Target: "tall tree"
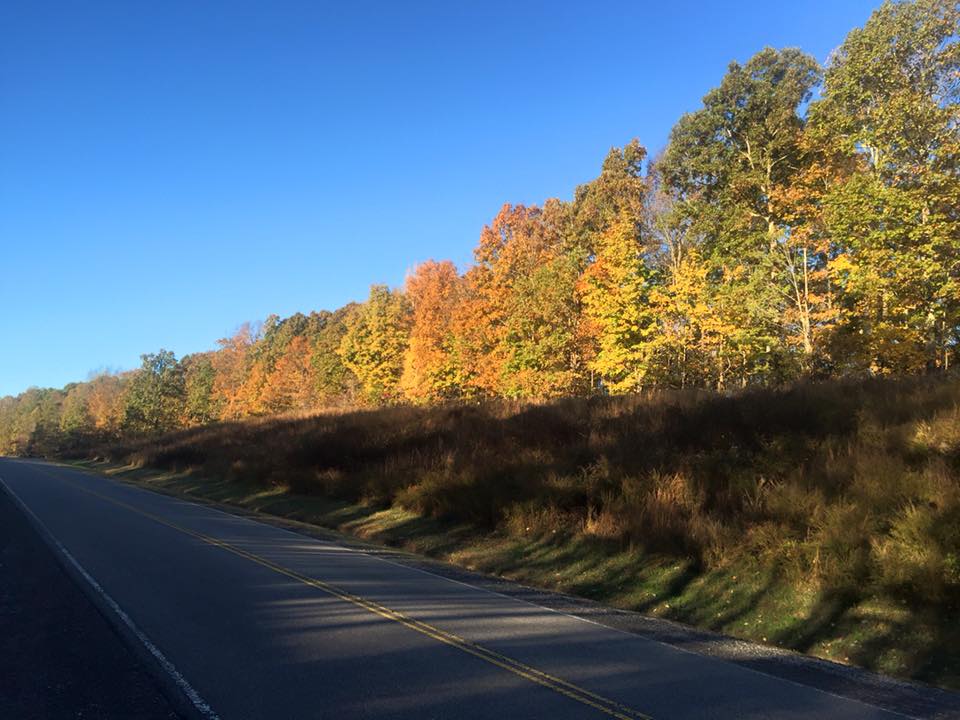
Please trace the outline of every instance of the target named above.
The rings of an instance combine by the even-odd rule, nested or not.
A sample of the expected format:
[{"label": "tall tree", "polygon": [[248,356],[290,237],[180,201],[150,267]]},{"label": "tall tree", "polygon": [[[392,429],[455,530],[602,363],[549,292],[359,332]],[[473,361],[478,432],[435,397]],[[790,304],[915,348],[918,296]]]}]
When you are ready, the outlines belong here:
[{"label": "tall tree", "polygon": [[266,379],[263,402],[267,411],[273,413],[309,410],[317,405],[315,368],[311,362],[313,349],[309,340],[304,334],[293,336],[287,343],[282,353],[276,360],[272,370]]},{"label": "tall tree", "polygon": [[676,191],[664,182],[655,159],[648,173],[649,188],[645,196],[643,223],[645,253],[657,279],[649,293],[650,302],[659,326],[652,339],[652,355],[653,373],[659,384],[680,387],[704,383],[704,323],[710,312],[707,300],[707,272],[698,248],[698,238],[691,228],[691,220],[682,210],[677,200]]},{"label": "tall tree", "polygon": [[[602,279],[613,269],[617,261],[609,256],[611,238],[620,237],[629,224],[639,250],[639,235],[647,185],[642,174],[646,151],[636,138],[622,148],[611,148],[604,160],[598,177],[576,188],[573,201],[567,209],[564,226],[565,242],[581,276],[577,284],[577,299],[580,305],[576,310],[580,320],[577,329],[582,360],[590,370],[589,390],[595,389],[599,378],[603,378],[610,390],[611,349],[618,344],[630,343],[625,337],[614,341],[609,332],[616,332],[608,314],[604,322],[596,313],[602,308],[613,309],[623,298],[603,297],[606,292],[621,294],[617,287]],[[629,275],[632,270],[622,267],[623,272]],[[631,258],[628,262],[632,265],[638,258]],[[642,312],[641,308],[633,308],[637,312]]]},{"label": "tall tree", "polygon": [[59,425],[65,435],[77,441],[82,441],[93,428],[93,421],[89,409],[88,399],[91,387],[89,383],[72,383],[64,388],[65,394],[60,412]]},{"label": "tall tree", "polygon": [[417,266],[407,278],[405,291],[412,308],[412,320],[409,346],[406,356],[401,384],[406,397],[416,402],[434,401],[459,397],[463,388],[464,376],[453,319],[458,307],[464,298],[464,282],[451,261],[428,261]]},{"label": "tall tree", "polygon": [[564,214],[562,205],[554,200],[544,208],[505,205],[490,225],[485,226],[474,254],[476,263],[465,275],[466,298],[458,310],[455,321],[462,348],[468,393],[514,397],[544,397],[570,392],[582,370],[582,353],[578,345],[578,312],[574,292],[578,269],[577,260],[566,245],[561,224]]},{"label": "tall tree", "polygon": [[836,250],[832,259],[843,313],[842,343],[863,353],[863,366],[875,372],[915,371],[926,367],[946,367],[958,340],[960,296],[960,139],[960,8],[953,0],[918,0],[899,3],[885,2],[860,29],[852,31],[832,59],[826,74],[823,97],[810,108],[810,141],[823,149],[825,161],[834,165],[822,197],[823,223]]},{"label": "tall tree", "polygon": [[360,306],[354,302],[331,313],[324,311],[318,314],[318,328],[315,333],[314,348],[311,361],[314,371],[318,404],[329,406],[354,402],[359,382],[354,374],[344,363],[339,351],[343,338],[346,333],[350,317],[357,312]]},{"label": "tall tree", "polygon": [[[793,301],[790,270],[804,264],[804,250],[794,246],[786,209],[779,199],[794,180],[804,160],[801,144],[804,121],[801,114],[819,78],[819,67],[812,58],[796,49],[777,50],[766,48],[743,65],[732,63],[719,87],[705,95],[702,109],[682,117],[672,132],[668,148],[658,166],[695,232],[703,238],[700,249],[714,279],[714,307],[732,309],[737,316],[722,318],[722,324],[740,328],[717,358],[717,383],[723,385],[724,365],[734,365],[741,382],[778,375],[778,360],[770,355],[770,349],[784,347],[784,304]],[[807,336],[800,343],[808,356],[813,348]]]},{"label": "tall tree", "polygon": [[383,285],[374,285],[366,302],[349,318],[346,332],[341,342],[339,353],[346,367],[357,376],[367,401],[378,403],[393,402],[400,398],[400,379],[403,371],[404,357],[409,340],[410,318],[409,304],[402,293],[394,291]]},{"label": "tall tree", "polygon": [[185,396],[184,413],[186,425],[200,425],[209,423],[218,419],[220,415],[220,409],[214,395],[214,387],[216,379],[216,373],[210,353],[201,353],[184,357],[182,363],[184,368]]},{"label": "tall tree", "polygon": [[619,218],[593,239],[594,258],[582,275],[578,286],[586,317],[592,322],[598,349],[590,364],[591,369],[597,372],[606,388],[613,393],[636,391],[646,383],[650,374],[656,319],[649,302],[650,275],[641,250],[639,225],[626,209],[622,209]]},{"label": "tall tree", "polygon": [[179,426],[183,411],[185,396],[185,389],[183,368],[172,352],[161,349],[156,353],[141,355],[142,365],[132,378],[125,396],[123,425],[126,430],[133,433],[157,433],[172,430]]},{"label": "tall tree", "polygon": [[644,215],[646,185],[643,175],[643,163],[647,155],[646,150],[635,138],[622,148],[613,147],[602,162],[600,176],[576,188],[570,210],[570,231],[571,241],[580,247],[586,259],[594,255],[594,240],[625,216],[638,223]]},{"label": "tall tree", "polygon": [[215,373],[213,392],[213,401],[220,410],[222,419],[237,419],[244,415],[246,394],[241,393],[250,368],[250,354],[259,334],[257,329],[249,323],[245,323],[231,337],[218,340],[219,349],[212,355],[211,360]]},{"label": "tall tree", "polygon": [[123,399],[126,391],[126,387],[131,378],[131,373],[118,374],[100,373],[88,382],[89,388],[87,395],[87,408],[93,427],[99,434],[109,436],[115,434],[119,429],[123,416]]}]

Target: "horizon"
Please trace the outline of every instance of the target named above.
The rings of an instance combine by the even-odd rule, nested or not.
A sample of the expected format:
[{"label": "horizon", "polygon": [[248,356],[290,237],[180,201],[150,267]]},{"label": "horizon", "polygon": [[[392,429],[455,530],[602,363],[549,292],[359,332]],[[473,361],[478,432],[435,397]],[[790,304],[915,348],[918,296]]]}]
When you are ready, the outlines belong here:
[{"label": "horizon", "polygon": [[[103,369],[135,369],[140,355],[164,347],[181,356],[210,349],[244,322],[334,308],[364,297],[372,283],[397,286],[419,261],[450,259],[463,271],[481,229],[505,203],[540,204],[549,197],[570,198],[576,186],[595,177],[607,150],[638,138],[652,156],[665,145],[671,126],[721,80],[729,61],[743,62],[764,47],[798,46],[821,62],[880,2],[808,2],[770,9],[762,2],[696,9],[704,19],[690,27],[695,2],[647,11],[617,3],[600,10],[571,6],[453,8],[428,3],[414,8],[318,8],[297,3],[193,6],[184,2],[130,11],[120,3],[66,9],[44,4],[2,9],[0,71],[5,76],[0,124],[0,225],[8,267],[29,268],[5,277],[0,296],[8,309],[9,342],[19,348],[0,359],[0,396],[15,395],[31,387],[61,387]],[[611,26],[627,39],[610,43]]]}]

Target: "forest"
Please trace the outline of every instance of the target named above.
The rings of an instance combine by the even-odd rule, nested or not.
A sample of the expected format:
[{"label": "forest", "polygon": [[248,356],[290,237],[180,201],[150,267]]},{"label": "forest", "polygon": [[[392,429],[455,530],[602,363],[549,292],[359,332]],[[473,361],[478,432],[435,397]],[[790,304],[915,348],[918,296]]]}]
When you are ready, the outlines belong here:
[{"label": "forest", "polygon": [[570,396],[621,395],[663,389],[703,389],[723,393],[822,379],[946,373],[957,361],[960,332],[960,10],[952,0],[887,1],[831,55],[825,67],[801,50],[764,48],[743,64],[732,62],[698,109],[679,118],[664,149],[652,156],[637,139],[609,151],[596,178],[577,187],[570,200],[548,199],[541,207],[506,204],[480,233],[472,265],[462,272],[448,260],[416,264],[402,288],[373,285],[365,302],[246,325],[209,351],[178,358],[166,349],[143,355],[140,369],[99,376],[58,389],[36,389],[0,400],[0,453],[49,454],[247,417],[403,404],[471,403],[499,399],[537,402]]}]

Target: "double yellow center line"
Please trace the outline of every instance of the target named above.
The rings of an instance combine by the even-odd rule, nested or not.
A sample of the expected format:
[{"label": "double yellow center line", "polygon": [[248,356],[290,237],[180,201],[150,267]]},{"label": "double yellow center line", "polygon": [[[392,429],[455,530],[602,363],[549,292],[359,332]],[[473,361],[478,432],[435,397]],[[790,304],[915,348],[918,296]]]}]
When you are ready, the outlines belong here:
[{"label": "double yellow center line", "polygon": [[44,471],[44,473],[81,491],[145,517],[157,523],[251,561],[289,578],[309,586],[429,637],[542,686],[618,720],[652,720],[652,718],[614,700],[604,697],[451,633],[365,598],[356,595],[329,583],[310,577],[206,534],[181,526],[139,508]]}]

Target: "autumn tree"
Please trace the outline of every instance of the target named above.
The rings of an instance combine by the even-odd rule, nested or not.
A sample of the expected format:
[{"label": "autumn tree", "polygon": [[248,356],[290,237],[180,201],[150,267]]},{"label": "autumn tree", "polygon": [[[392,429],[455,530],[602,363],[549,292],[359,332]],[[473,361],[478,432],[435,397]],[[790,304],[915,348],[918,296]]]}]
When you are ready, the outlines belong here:
[{"label": "autumn tree", "polygon": [[650,274],[642,254],[638,222],[623,208],[618,219],[610,224],[593,238],[594,258],[581,276],[578,287],[585,314],[594,327],[598,349],[590,364],[591,369],[597,372],[605,388],[615,394],[639,390],[647,381],[651,366],[653,339],[657,325],[649,300]]},{"label": "autumn tree", "polygon": [[17,423],[19,416],[20,396],[5,396],[0,398],[0,454],[17,454],[18,449],[17,434]]},{"label": "autumn tree", "polygon": [[219,349],[210,357],[215,374],[212,394],[214,406],[220,409],[222,419],[236,419],[245,415],[245,406],[246,394],[241,392],[247,378],[249,367],[249,354],[258,337],[258,331],[249,323],[244,323],[231,337],[218,340]]},{"label": "autumn tree", "polygon": [[369,402],[380,403],[396,401],[400,396],[400,381],[403,371],[405,354],[409,340],[410,322],[410,311],[409,304],[401,292],[393,291],[383,285],[373,285],[367,300],[347,321],[347,327],[338,350],[345,366],[358,378],[364,395]]},{"label": "autumn tree", "polygon": [[[567,253],[575,259],[580,277],[577,284],[578,316],[577,334],[580,354],[590,372],[589,389],[594,389],[601,381],[609,391],[611,381],[621,389],[626,386],[613,379],[617,373],[611,374],[613,356],[629,344],[634,354],[644,354],[648,349],[632,344],[640,339],[635,332],[631,338],[613,336],[620,332],[613,316],[645,311],[639,307],[627,309],[623,304],[623,290],[610,275],[620,273],[623,279],[633,273],[637,260],[642,263],[639,231],[643,214],[646,183],[643,177],[643,165],[647,150],[635,139],[622,148],[612,147],[604,160],[598,177],[576,188],[574,198],[567,211],[564,231]],[[632,235],[638,253],[636,257],[624,252],[625,232]],[[618,258],[614,258],[610,253],[617,253],[610,241],[619,237],[621,241]],[[627,262],[631,267],[619,266],[619,262]],[[639,294],[636,302],[645,302]],[[633,369],[624,372],[636,374]]]},{"label": "autumn tree", "polygon": [[406,354],[401,384],[404,395],[414,402],[425,402],[456,398],[462,393],[464,377],[454,322],[457,309],[464,298],[464,282],[451,261],[438,262],[428,261],[417,266],[406,280],[405,293],[411,307],[411,323],[409,347]]},{"label": "autumn tree", "polygon": [[109,436],[114,434],[119,430],[123,416],[123,400],[127,386],[131,378],[131,373],[115,374],[105,372],[96,375],[87,383],[88,387],[86,398],[87,411],[94,430],[101,435]]},{"label": "autumn tree", "polygon": [[639,224],[644,214],[646,191],[646,183],[643,176],[643,163],[647,155],[646,150],[636,138],[622,148],[614,147],[609,151],[602,164],[599,176],[593,180],[576,187],[570,209],[569,232],[570,242],[580,248],[587,262],[594,253],[594,241],[614,224],[620,222],[624,217]]},{"label": "autumn tree", "polygon": [[689,385],[700,386],[714,383],[712,373],[717,364],[711,361],[722,348],[719,341],[725,328],[718,325],[719,317],[710,303],[708,270],[695,246],[684,252],[662,277],[662,281],[654,285],[649,291],[650,311],[656,319],[657,325],[650,342],[650,372],[658,385],[684,388]]},{"label": "autumn tree", "polygon": [[72,383],[64,388],[65,395],[61,406],[59,421],[60,428],[67,436],[79,441],[93,429],[93,421],[89,409],[88,397],[90,393],[90,383]]},{"label": "autumn tree", "polygon": [[34,387],[25,391],[15,398],[0,398],[0,453],[19,455],[40,455],[55,454],[62,445],[63,437],[60,420],[66,392],[60,390]]},{"label": "autumn tree", "polygon": [[[776,366],[783,361],[772,354],[786,349],[783,304],[795,301],[791,280],[791,269],[802,276],[804,263],[810,263],[809,253],[796,246],[781,197],[804,162],[801,143],[804,121],[801,112],[820,76],[815,60],[797,49],[776,50],[766,48],[743,65],[732,63],[719,87],[705,95],[702,109],[683,116],[671,133],[669,146],[658,166],[667,184],[671,187],[694,232],[703,238],[699,249],[710,268],[714,305],[722,325],[738,328],[721,349],[717,348],[716,384],[725,386],[728,366],[745,384],[750,378],[781,377],[784,371]],[[808,334],[800,343],[806,356],[814,351]],[[724,309],[735,313],[724,317]]]},{"label": "autumn tree", "polygon": [[298,410],[308,410],[314,408],[317,403],[315,369],[311,361],[313,349],[310,342],[305,334],[299,334],[294,336],[286,343],[282,353],[276,360],[265,382],[263,402],[267,412],[276,413]]},{"label": "autumn tree", "polygon": [[250,356],[243,379],[233,398],[232,411],[240,417],[256,416],[266,414],[268,410],[265,400],[268,379],[270,371],[263,357]]},{"label": "autumn tree", "polygon": [[563,206],[553,201],[544,208],[505,205],[492,223],[484,228],[474,254],[476,263],[465,275],[466,296],[454,319],[461,338],[467,393],[516,397],[546,397],[570,392],[575,386],[583,365],[578,340],[578,310],[574,293],[579,261],[565,246],[562,228]]},{"label": "autumn tree", "polygon": [[507,321],[505,325],[506,360],[501,377],[500,395],[517,398],[546,398],[573,394],[583,387],[586,368],[580,311],[576,298],[578,267],[576,258],[568,252],[562,252],[534,270],[531,274],[518,277],[507,300]]},{"label": "autumn tree", "polygon": [[707,273],[698,250],[698,238],[691,228],[690,218],[681,211],[674,189],[664,183],[656,160],[653,160],[647,176],[648,187],[645,193],[642,224],[644,255],[656,279],[649,291],[651,310],[657,321],[657,328],[651,340],[651,372],[658,385],[685,387],[689,384],[702,384],[704,375],[703,338],[702,327],[705,314],[709,313],[706,301]]},{"label": "autumn tree", "polygon": [[[827,179],[822,196],[823,221],[835,250],[831,259],[844,321],[835,345],[863,358],[860,366],[873,372],[900,372],[947,366],[958,339],[960,228],[960,123],[960,41],[960,7],[950,0],[919,0],[901,3],[885,2],[863,27],[852,31],[832,59],[826,73],[823,97],[811,107],[810,141],[823,149],[824,159],[835,170]],[[846,366],[858,367],[856,360],[846,357]]]}]

